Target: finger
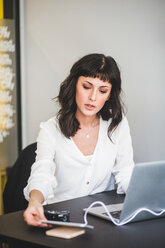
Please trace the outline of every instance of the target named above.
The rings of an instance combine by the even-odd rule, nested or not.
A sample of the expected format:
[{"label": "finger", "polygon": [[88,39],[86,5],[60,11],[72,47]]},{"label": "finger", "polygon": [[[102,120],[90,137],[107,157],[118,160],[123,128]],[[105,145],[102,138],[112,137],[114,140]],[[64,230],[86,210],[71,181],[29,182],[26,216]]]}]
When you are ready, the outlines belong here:
[{"label": "finger", "polygon": [[44,214],[44,210],[42,204],[41,206],[33,207],[35,206],[30,207],[25,210],[23,216],[24,214],[24,219],[28,225],[36,226],[45,227],[49,227],[49,224],[45,223],[41,223],[41,220],[47,220]]},{"label": "finger", "polygon": [[24,220],[28,223],[26,224],[36,226],[40,225],[40,219],[38,215],[38,212],[36,211],[32,211],[28,210],[24,212]]}]

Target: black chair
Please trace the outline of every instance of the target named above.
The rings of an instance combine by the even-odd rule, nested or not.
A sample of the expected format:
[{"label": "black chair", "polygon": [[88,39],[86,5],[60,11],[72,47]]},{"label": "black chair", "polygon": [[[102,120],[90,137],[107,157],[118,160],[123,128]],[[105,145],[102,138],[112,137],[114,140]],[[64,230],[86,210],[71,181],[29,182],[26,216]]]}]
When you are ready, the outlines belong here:
[{"label": "black chair", "polygon": [[28,202],[25,200],[23,192],[23,188],[27,185],[27,181],[30,175],[31,167],[31,166],[35,160],[36,155],[35,152],[37,148],[37,144],[33,143],[25,148],[21,153],[12,168],[10,169],[6,185],[3,194],[4,209],[4,213],[8,213],[20,210],[24,210],[27,206]]}]

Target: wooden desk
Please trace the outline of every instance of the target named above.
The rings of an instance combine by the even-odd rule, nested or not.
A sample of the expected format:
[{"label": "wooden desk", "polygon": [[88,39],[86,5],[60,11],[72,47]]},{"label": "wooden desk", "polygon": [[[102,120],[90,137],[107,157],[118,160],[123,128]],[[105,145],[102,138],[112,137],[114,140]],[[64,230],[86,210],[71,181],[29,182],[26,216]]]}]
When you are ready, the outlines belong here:
[{"label": "wooden desk", "polygon": [[[114,226],[111,222],[92,216],[88,215],[88,223],[95,226],[94,230],[88,230],[85,235],[84,235],[68,240],[46,236],[44,229],[27,226],[23,219],[23,211],[19,211],[13,213],[0,216],[0,237],[1,241],[6,241],[12,244],[12,248],[36,247],[71,248],[107,248],[105,247],[116,248],[122,247],[131,248],[161,248],[165,247],[165,218],[133,223],[120,227]],[[69,210],[71,213],[71,221],[79,222],[83,222],[83,213],[82,209],[88,207],[93,201],[100,200],[107,204],[112,203],[122,202],[124,196],[118,195],[113,191],[110,192],[102,193],[54,204],[48,205],[46,207],[47,209],[56,210]]]}]

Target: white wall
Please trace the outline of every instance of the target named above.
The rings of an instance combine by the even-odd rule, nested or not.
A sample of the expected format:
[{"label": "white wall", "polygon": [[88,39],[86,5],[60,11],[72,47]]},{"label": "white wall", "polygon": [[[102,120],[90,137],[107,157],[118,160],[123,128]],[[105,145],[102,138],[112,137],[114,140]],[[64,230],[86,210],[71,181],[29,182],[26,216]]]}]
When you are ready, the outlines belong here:
[{"label": "white wall", "polygon": [[161,160],[165,159],[165,148],[164,144],[165,132],[165,72],[164,68],[165,62],[165,0],[159,0],[82,0],[23,0],[21,8],[22,70],[22,88],[23,120],[23,144],[24,146],[35,141],[39,130],[39,123],[54,115],[56,111],[55,103],[51,99],[58,94],[59,84],[67,75],[70,68],[75,61],[86,54],[95,52],[102,53],[113,56],[119,64],[122,73],[124,96],[128,111],[127,115],[130,125],[136,162],[142,161]]}]

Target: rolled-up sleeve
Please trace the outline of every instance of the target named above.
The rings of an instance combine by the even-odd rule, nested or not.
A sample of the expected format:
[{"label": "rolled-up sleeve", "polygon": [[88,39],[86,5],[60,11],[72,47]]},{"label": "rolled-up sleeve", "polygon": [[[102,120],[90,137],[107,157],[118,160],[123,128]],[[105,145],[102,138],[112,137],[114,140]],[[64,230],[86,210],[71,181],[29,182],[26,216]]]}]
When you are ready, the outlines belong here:
[{"label": "rolled-up sleeve", "polygon": [[124,117],[122,121],[119,133],[118,141],[118,145],[117,154],[114,167],[112,172],[115,177],[115,179],[117,186],[117,193],[126,193],[129,183],[134,165],[133,156],[132,140],[131,138],[129,126],[126,117]]},{"label": "rolled-up sleeve", "polygon": [[24,189],[24,194],[26,199],[29,200],[29,195],[32,190],[38,190],[43,194],[45,201],[54,197],[54,190],[57,185],[57,182],[55,176],[56,165],[54,161],[55,153],[55,144],[53,139],[52,138],[53,127],[49,127],[50,123],[42,123],[41,122],[39,135],[37,139],[37,143],[36,160],[34,164],[33,165],[32,164],[30,177],[29,177],[27,186]]}]

